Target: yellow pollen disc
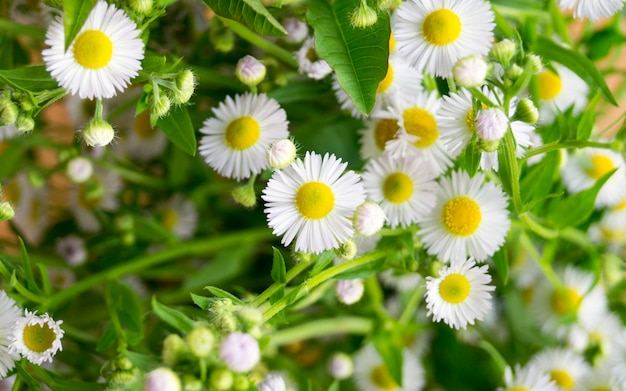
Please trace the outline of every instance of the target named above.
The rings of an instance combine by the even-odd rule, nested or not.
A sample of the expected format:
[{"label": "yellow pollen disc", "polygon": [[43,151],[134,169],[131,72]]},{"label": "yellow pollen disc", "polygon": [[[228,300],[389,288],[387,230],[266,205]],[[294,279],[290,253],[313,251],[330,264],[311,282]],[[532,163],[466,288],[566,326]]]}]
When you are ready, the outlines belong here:
[{"label": "yellow pollen disc", "polygon": [[532,391],[525,387],[515,386],[516,387],[508,388],[507,387],[506,391]]},{"label": "yellow pollen disc", "polygon": [[399,204],[409,200],[413,192],[414,185],[411,178],[407,175],[401,172],[397,172],[389,175],[385,180],[383,186],[383,192],[386,199],[393,203]]},{"label": "yellow pollen disc", "polygon": [[388,65],[388,70],[384,79],[380,82],[378,87],[377,89],[377,93],[384,93],[390,86],[393,81],[394,75],[394,73],[393,68],[391,64]]},{"label": "yellow pollen disc", "polygon": [[551,306],[555,313],[559,315],[564,315],[576,312],[579,306],[582,299],[580,295],[572,288],[566,288],[562,291],[557,291],[553,292],[551,296],[550,301]]},{"label": "yellow pollen disc", "polygon": [[456,236],[460,236],[464,237],[473,234],[479,226],[482,219],[480,207],[475,201],[468,197],[464,196],[458,196],[448,201],[444,206],[442,212],[442,221],[445,228],[448,232]]},{"label": "yellow pollen disc", "polygon": [[380,151],[383,151],[387,142],[388,141],[393,139],[399,129],[398,122],[394,119],[382,119],[376,123],[374,130],[374,137],[376,145]]},{"label": "yellow pollen disc", "polygon": [[552,379],[557,385],[563,389],[568,390],[572,389],[574,385],[574,381],[570,375],[566,371],[560,370],[554,370],[550,372],[551,381]]},{"label": "yellow pollen disc", "polygon": [[392,391],[398,389],[399,387],[398,385],[392,377],[384,364],[382,364],[377,366],[372,370],[371,375],[371,379],[375,386],[379,389],[386,391]]},{"label": "yellow pollen disc", "polygon": [[447,275],[439,286],[439,291],[442,299],[449,303],[456,304],[464,302],[468,297],[470,290],[470,285],[468,279],[464,276],[457,273]]},{"label": "yellow pollen disc", "polygon": [[453,43],[460,36],[462,25],[460,18],[451,9],[443,8],[430,13],[424,20],[422,28],[422,32],[426,41],[435,46],[444,46]]},{"label": "yellow pollen disc", "polygon": [[112,57],[113,45],[109,37],[99,30],[86,30],[78,36],[74,42],[73,51],[75,60],[81,65],[86,68],[93,69],[98,69],[107,66]]},{"label": "yellow pollen disc", "polygon": [[412,135],[418,136],[418,140],[412,143],[419,148],[424,148],[433,144],[438,138],[439,133],[437,128],[437,124],[433,115],[429,112],[420,108],[415,107],[405,110],[403,114],[404,126],[407,132]]},{"label": "yellow pollen disc", "polygon": [[225,133],[225,140],[228,146],[236,150],[243,150],[248,148],[256,143],[260,136],[260,127],[258,122],[253,118],[249,116],[244,116],[231,121],[227,126]]},{"label": "yellow pollen disc", "polygon": [[334,202],[335,198],[331,188],[323,183],[314,181],[303,184],[298,190],[295,199],[296,206],[302,217],[306,219],[321,219],[328,215],[332,210],[334,206]]},{"label": "yellow pollen disc", "polygon": [[470,108],[466,115],[465,121],[468,128],[472,133],[476,132],[475,124],[475,120],[474,109]]},{"label": "yellow pollen disc", "polygon": [[178,220],[178,216],[176,212],[172,209],[171,208],[167,208],[163,210],[162,215],[161,223],[164,228],[171,231],[174,227],[176,224]]},{"label": "yellow pollen disc", "polygon": [[151,138],[157,132],[156,128],[151,126],[150,119],[150,115],[148,111],[149,110],[145,110],[135,117],[134,124],[134,128],[135,132],[139,138],[146,140]]},{"label": "yellow pollen disc", "polygon": [[601,155],[595,155],[590,158],[591,166],[586,171],[587,175],[597,180],[605,175],[615,168],[612,161],[609,157]]},{"label": "yellow pollen disc", "polygon": [[562,81],[560,76],[549,70],[546,70],[539,75],[539,82],[540,98],[543,100],[549,100],[555,98],[560,92],[562,88]]},{"label": "yellow pollen disc", "polygon": [[391,32],[389,40],[389,52],[391,53],[394,49],[396,45],[396,41],[393,32]]},{"label": "yellow pollen disc", "polygon": [[52,348],[53,343],[56,338],[55,332],[45,323],[43,327],[38,324],[25,326],[23,333],[23,339],[25,346],[33,352],[40,353]]}]

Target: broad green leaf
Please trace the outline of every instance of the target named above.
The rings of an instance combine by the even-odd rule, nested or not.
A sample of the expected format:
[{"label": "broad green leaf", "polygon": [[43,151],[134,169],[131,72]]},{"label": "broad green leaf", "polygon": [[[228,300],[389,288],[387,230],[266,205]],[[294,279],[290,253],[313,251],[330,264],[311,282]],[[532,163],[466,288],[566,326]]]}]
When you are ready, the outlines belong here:
[{"label": "broad green leaf", "polygon": [[390,32],[389,19],[386,13],[378,13],[378,22],[368,28],[356,28],[351,25],[349,15],[357,6],[359,1],[353,0],[335,1],[331,4],[326,0],[310,0],[307,19],[315,31],[315,46],[318,56],[325,60],[335,70],[338,82],[350,97],[358,110],[365,114],[369,114],[373,108],[375,101],[377,87],[387,74],[389,41]]},{"label": "broad green leaf", "polygon": [[192,300],[197,306],[206,311],[214,299],[203,296],[197,295],[193,293],[191,293]]},{"label": "broad green leaf", "polygon": [[167,61],[166,57],[159,55],[152,54],[150,55],[146,55],[142,61],[142,70],[148,72],[164,72],[164,67]]},{"label": "broad green leaf", "polygon": [[74,39],[82,27],[92,9],[98,0],[65,0],[63,3],[63,16],[65,36],[65,49],[67,50]]},{"label": "broad green leaf", "polygon": [[612,48],[616,47],[626,41],[626,37],[617,29],[613,27],[609,27],[593,34],[587,42],[588,51],[587,55],[592,60],[597,60],[607,56]]},{"label": "broad green leaf", "polygon": [[600,98],[600,95],[596,93],[593,99],[589,103],[586,109],[583,113],[581,118],[577,126],[576,139],[581,140],[588,140],[591,135],[593,129],[595,125],[596,115],[596,108]]},{"label": "broad green leaf", "polygon": [[304,80],[302,81],[293,81],[282,87],[277,88],[268,93],[268,96],[274,99],[282,105],[289,103],[317,99],[322,95],[330,91],[329,84],[314,80]]},{"label": "broad green leaf", "polygon": [[334,250],[327,250],[317,255],[314,266],[309,274],[309,278],[317,274],[323,270],[333,261],[335,254]]},{"label": "broad green leaf", "polygon": [[124,283],[112,279],[108,284],[107,294],[112,307],[111,310],[116,312],[123,328],[133,333],[143,333],[143,325],[142,318],[143,310],[140,304],[140,300],[135,291]]},{"label": "broad green leaf", "polygon": [[187,110],[184,106],[172,108],[172,109],[167,117],[159,119],[157,124],[161,129],[174,144],[182,150],[190,155],[195,156],[196,152],[196,140],[195,131]]},{"label": "broad green leaf", "polygon": [[176,310],[170,308],[158,302],[154,296],[152,299],[152,307],[156,315],[162,320],[166,323],[175,328],[181,332],[186,333],[190,332],[194,327],[194,321],[182,313]]},{"label": "broad green leaf", "polygon": [[402,382],[403,374],[403,351],[402,344],[397,342],[397,338],[390,337],[389,333],[385,332],[380,332],[374,336],[373,343],[376,349],[383,361],[390,375],[399,386],[403,386]]},{"label": "broad green leaf", "polygon": [[591,60],[584,56],[570,49],[561,46],[548,39],[542,37],[537,40],[537,44],[533,47],[533,51],[545,59],[563,64],[579,76],[589,85],[591,90],[599,89],[602,95],[607,101],[616,106],[618,105],[612,93],[607,85],[604,77]]},{"label": "broad green leaf", "polygon": [[558,169],[558,164],[560,157],[558,151],[552,151],[554,152],[547,153],[540,162],[529,167],[526,174],[520,181],[521,196],[524,203],[527,203],[549,193],[552,187],[556,172]]},{"label": "broad green leaf", "polygon": [[240,299],[230,293],[223,290],[219,288],[211,286],[206,286],[208,287],[203,288],[207,290],[217,297],[222,298],[227,298],[232,300],[235,304],[241,305],[245,304]]},{"label": "broad green leaf", "polygon": [[36,92],[58,88],[58,84],[51,76],[44,66],[29,66],[10,70],[0,70],[0,81],[2,83],[21,90]]},{"label": "broad green leaf", "polygon": [[282,26],[265,7],[260,0],[204,0],[204,3],[212,9],[216,14],[225,18],[237,21],[247,26],[260,34],[264,34],[278,36],[287,34],[287,32]]},{"label": "broad green leaf", "polygon": [[274,281],[281,284],[286,284],[286,267],[284,258],[278,249],[272,246],[273,250],[273,265],[271,271],[271,276]]},{"label": "broad green leaf", "polygon": [[96,347],[96,351],[100,352],[105,350],[113,346],[117,339],[117,336],[115,332],[115,328],[113,326],[110,322],[105,329],[103,335],[99,340]]},{"label": "broad green leaf", "polygon": [[251,258],[254,247],[246,245],[242,245],[235,248],[225,250],[216,255],[213,259],[186,279],[182,287],[183,291],[192,291],[210,284],[220,284],[236,277],[246,270],[247,263]]}]

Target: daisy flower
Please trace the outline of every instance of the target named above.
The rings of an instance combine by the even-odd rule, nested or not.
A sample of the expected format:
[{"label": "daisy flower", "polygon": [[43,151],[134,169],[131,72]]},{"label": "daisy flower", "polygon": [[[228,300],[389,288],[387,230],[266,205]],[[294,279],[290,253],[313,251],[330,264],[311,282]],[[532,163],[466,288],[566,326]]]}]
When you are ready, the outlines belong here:
[{"label": "daisy flower", "polygon": [[440,101],[435,93],[420,92],[410,99],[395,100],[389,105],[388,112],[383,114],[388,118],[395,118],[398,122],[400,129],[396,137],[387,142],[385,147],[394,157],[417,156],[421,157],[432,165],[436,175],[443,173],[446,169],[452,165],[452,160],[440,137],[439,125],[437,121],[437,112],[440,106]]},{"label": "daisy flower", "polygon": [[494,286],[488,285],[491,281],[487,265],[478,267],[472,258],[465,261],[454,262],[449,266],[442,268],[437,278],[429,276],[426,279],[426,287],[425,300],[427,305],[428,315],[433,317],[433,321],[438,322],[443,321],[451,327],[457,329],[465,329],[469,323],[473,325],[475,320],[483,320],[485,315],[492,308],[490,291],[496,290]]},{"label": "daisy flower", "polygon": [[618,169],[604,184],[597,195],[595,202],[595,207],[598,208],[616,206],[626,195],[626,163],[623,157],[618,153],[607,149],[589,148],[583,148],[575,151],[570,157],[561,172],[564,186],[571,193],[577,193],[595,185],[596,181],[614,169]]},{"label": "daisy flower", "polygon": [[198,214],[194,203],[180,194],[177,194],[160,207],[160,221],[163,227],[172,232],[178,237],[182,239],[187,239],[192,237],[196,230],[198,218]]},{"label": "daisy flower", "polygon": [[397,384],[389,372],[382,359],[373,344],[367,344],[357,352],[354,358],[354,371],[353,378],[360,391],[417,391],[423,388],[425,381],[424,369],[416,357],[406,349],[403,349],[402,360],[402,385]]},{"label": "daisy flower", "polygon": [[117,173],[113,171],[104,170],[96,167],[92,176],[88,181],[76,185],[70,193],[69,206],[80,229],[86,232],[97,232],[102,228],[99,219],[95,216],[99,210],[114,211],[118,209],[119,203],[117,196],[122,187],[122,183]]},{"label": "daisy flower", "polygon": [[505,387],[503,388],[499,388],[498,391],[558,391],[556,384],[551,380],[550,376],[540,372],[534,367],[521,367],[517,365],[515,366],[515,374],[510,367],[506,367],[504,375]]},{"label": "daisy flower", "polygon": [[559,390],[572,390],[579,380],[583,379],[590,370],[590,368],[583,358],[570,350],[562,348],[552,348],[541,351],[534,356],[527,365],[540,373],[549,375],[551,380],[557,384]]},{"label": "daisy flower", "polygon": [[621,10],[624,4],[624,0],[558,0],[557,3],[560,8],[564,11],[574,8],[574,17],[580,19],[587,18],[593,21],[596,21],[602,18],[611,16]]},{"label": "daisy flower", "polygon": [[569,108],[573,106],[573,114],[578,114],[583,110],[587,102],[588,86],[581,78],[568,68],[556,62],[553,66],[557,73],[546,68],[537,76],[540,102],[539,103],[540,114],[539,119],[540,123],[547,124],[553,122],[558,113],[564,112]]},{"label": "daisy flower", "polygon": [[144,110],[135,117],[128,120],[127,124],[132,124],[127,130],[125,138],[121,144],[121,148],[134,159],[140,162],[144,162],[160,157],[168,144],[168,137],[162,132],[160,128],[151,126],[150,121],[150,115],[148,110]]},{"label": "daisy flower", "polygon": [[398,120],[394,118],[377,118],[371,117],[365,120],[365,128],[358,131],[360,135],[359,141],[360,145],[359,153],[360,152],[361,159],[366,160],[378,157],[383,154],[387,142],[395,138],[399,130]]},{"label": "daisy flower", "polygon": [[396,10],[394,19],[393,28],[397,49],[413,66],[432,75],[444,77],[451,77],[454,64],[460,59],[470,55],[487,56],[493,41],[494,16],[489,3],[482,0],[455,1],[447,0],[409,0],[401,4]]},{"label": "daisy flower", "polygon": [[503,243],[510,226],[507,208],[507,200],[501,188],[491,182],[485,182],[485,174],[479,173],[472,178],[464,171],[453,171],[450,177],[442,178],[439,183],[437,193],[437,202],[429,214],[420,222],[421,226],[420,234],[429,254],[435,255],[441,260],[445,262],[465,260],[468,255],[479,261],[484,261],[498,250]]},{"label": "daisy flower", "polygon": [[57,18],[48,28],[45,43],[51,47],[42,51],[42,56],[47,69],[58,82],[72,94],[77,94],[82,98],[111,98],[126,88],[132,78],[138,75],[144,55],[144,44],[140,37],[141,32],[123,11],[101,0],[94,6],[81,29],[66,52],[64,22],[62,18]]},{"label": "daisy flower", "polygon": [[0,290],[0,314],[3,314],[0,318],[0,379],[4,379],[9,371],[13,369],[15,365],[15,361],[20,357],[9,349],[12,337],[12,328],[21,316],[21,312],[14,300],[9,297],[5,292]]},{"label": "daisy flower", "polygon": [[296,60],[298,61],[299,67],[298,71],[303,74],[312,79],[318,80],[322,79],[331,73],[332,69],[328,63],[324,60],[319,58],[315,49],[315,44],[314,37],[309,37],[302,45],[300,49],[295,54]]},{"label": "daisy flower", "polygon": [[603,363],[610,357],[615,354],[615,348],[619,343],[619,335],[623,332],[624,328],[619,317],[615,313],[607,312],[596,319],[595,324],[585,327],[579,324],[573,325],[569,331],[567,337],[567,343],[576,352],[582,354],[586,351],[594,353],[590,361],[596,365]]},{"label": "daisy flower", "polygon": [[363,182],[368,198],[380,204],[391,227],[406,226],[419,221],[432,209],[436,202],[435,195],[437,185],[435,181],[435,176],[428,163],[420,159],[404,158],[393,159],[388,153],[371,161],[366,165],[364,173],[362,174]]},{"label": "daisy flower", "polygon": [[205,158],[205,162],[221,175],[238,180],[250,177],[270,167],[266,157],[266,151],[274,140],[287,138],[289,135],[286,114],[276,101],[263,94],[255,94],[247,93],[243,95],[236,95],[234,100],[229,96],[213,110],[215,117],[207,119],[200,131],[204,136],[200,140],[199,153]]},{"label": "daisy flower", "polygon": [[585,377],[580,379],[580,380],[573,389],[573,391],[622,391],[626,389],[626,383],[624,380],[620,380],[618,376],[611,371],[610,367],[606,366],[593,367],[590,372],[585,375]]},{"label": "daisy flower", "polygon": [[324,250],[338,248],[340,244],[353,236],[352,218],[356,209],[365,199],[365,191],[360,181],[360,176],[352,171],[344,171],[348,165],[333,155],[326,154],[322,156],[308,151],[303,159],[298,159],[289,167],[274,172],[263,192],[262,198],[266,203],[265,213],[267,214],[268,224],[276,235],[284,235],[280,242],[287,246],[296,238],[295,251],[318,253]]},{"label": "daisy flower", "polygon": [[618,253],[620,249],[626,245],[626,220],[623,214],[613,211],[609,211],[604,214],[600,220],[591,224],[588,230],[588,236],[592,242],[606,245],[611,252]]},{"label": "daisy flower", "polygon": [[17,320],[12,329],[13,333],[12,340],[9,350],[10,353],[18,353],[34,364],[40,365],[45,362],[51,362],[56,353],[62,349],[61,340],[65,332],[59,327],[64,321],[54,321],[47,313],[39,316],[36,313],[25,310],[24,315]]}]

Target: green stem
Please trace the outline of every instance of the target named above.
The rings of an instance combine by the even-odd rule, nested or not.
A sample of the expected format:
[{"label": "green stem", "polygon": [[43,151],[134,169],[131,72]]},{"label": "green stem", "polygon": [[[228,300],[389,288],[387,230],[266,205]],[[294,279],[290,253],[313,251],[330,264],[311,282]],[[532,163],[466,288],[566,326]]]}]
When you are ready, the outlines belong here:
[{"label": "green stem", "polygon": [[521,198],[519,178],[519,171],[516,153],[516,147],[514,138],[511,130],[509,129],[504,137],[504,145],[506,158],[508,162],[510,182],[512,197],[515,210],[519,213],[523,209],[523,204]]},{"label": "green stem", "polygon": [[266,322],[279,312],[283,310],[288,304],[299,299],[311,290],[327,280],[328,280],[342,273],[356,268],[377,260],[385,256],[385,252],[381,250],[375,251],[350,261],[333,266],[321,272],[315,276],[304,282],[295,299],[292,298],[288,295],[284,297],[275,303],[263,313],[263,321]]},{"label": "green stem", "polygon": [[125,334],[122,327],[118,314],[115,307],[121,303],[113,303],[111,299],[110,289],[110,285],[108,283],[106,287],[105,297],[105,301],[109,312],[110,318],[112,324],[117,338],[118,346],[118,351],[124,351],[127,349],[128,345]]},{"label": "green stem", "polygon": [[229,28],[236,34],[255,46],[275,56],[293,68],[298,68],[298,64],[292,53],[265,39],[261,37],[243,25],[235,21],[220,17],[219,18],[222,23]]},{"label": "green stem", "polygon": [[276,347],[303,340],[324,336],[349,333],[350,334],[364,335],[370,332],[374,323],[372,319],[353,316],[342,316],[340,317],[335,317],[310,321],[303,324],[274,332],[271,336],[269,346]]},{"label": "green stem", "polygon": [[559,236],[559,232],[545,227],[535,220],[530,212],[526,212],[519,215],[520,218],[528,228],[538,235],[544,238],[549,239],[553,239]]},{"label": "green stem", "polygon": [[416,312],[418,306],[423,296],[424,289],[419,283],[413,291],[413,292],[399,319],[399,324],[403,325],[407,325],[414,316]]},{"label": "green stem", "polygon": [[124,167],[118,164],[113,163],[106,160],[99,160],[98,165],[113,171],[120,175],[120,177],[132,183],[138,184],[146,186],[155,188],[166,187],[168,182],[162,179],[146,175],[138,171]]},{"label": "green stem", "polygon": [[583,140],[569,140],[567,141],[558,141],[545,144],[541,146],[532,148],[528,150],[523,159],[527,159],[530,157],[560,149],[573,148],[587,148],[585,147],[597,148],[612,149],[612,145],[608,143],[599,142]]},{"label": "green stem", "polygon": [[478,341],[478,346],[487,352],[491,357],[498,367],[501,373],[504,373],[505,369],[508,365],[506,361],[497,349],[490,343],[484,340]]},{"label": "green stem", "polygon": [[297,276],[303,271],[310,266],[310,263],[304,262],[299,262],[291,268],[286,274],[286,280],[285,284],[274,283],[263,292],[253,301],[250,304],[255,307],[259,307],[265,303],[267,299],[268,299],[282,287],[287,284]]},{"label": "green stem", "polygon": [[57,293],[49,298],[40,308],[40,312],[45,312],[47,308],[53,308],[69,300],[75,296],[107,280],[115,279],[153,267],[160,264],[187,256],[198,256],[217,251],[234,246],[239,246],[243,243],[251,243],[272,239],[273,235],[269,229],[264,227],[241,231],[208,239],[179,243],[159,252],[138,257],[111,268],[92,275],[78,282],[74,285]]}]

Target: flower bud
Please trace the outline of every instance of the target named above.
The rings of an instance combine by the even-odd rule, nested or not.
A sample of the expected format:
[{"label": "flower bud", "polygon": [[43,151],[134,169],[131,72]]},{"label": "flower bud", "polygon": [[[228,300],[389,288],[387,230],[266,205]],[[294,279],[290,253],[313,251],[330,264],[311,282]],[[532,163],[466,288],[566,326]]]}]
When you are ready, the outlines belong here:
[{"label": "flower bud", "polygon": [[261,324],[263,319],[262,314],[258,309],[251,307],[243,306],[238,308],[236,313],[237,317],[245,330],[249,330]]},{"label": "flower bud", "polygon": [[3,97],[0,101],[0,127],[14,124],[18,117],[19,111],[17,107],[11,100]]},{"label": "flower bud", "polygon": [[257,200],[255,191],[253,186],[246,184],[235,188],[231,193],[232,196],[235,202],[247,208],[253,208],[256,204]]},{"label": "flower bud", "polygon": [[211,387],[217,391],[224,391],[229,390],[232,388],[234,381],[234,377],[232,372],[224,368],[215,368],[212,372],[209,380]]},{"label": "flower bud", "polygon": [[501,64],[505,67],[507,67],[515,54],[516,50],[516,46],[515,43],[507,39],[498,42],[493,45],[490,51],[490,56],[497,62]]},{"label": "flower bud", "polygon": [[176,104],[182,104],[187,103],[193,94],[195,89],[196,80],[194,75],[192,71],[187,69],[178,74],[176,81],[176,87],[173,91],[172,101]]},{"label": "flower bud", "polygon": [[505,113],[500,108],[488,108],[479,111],[475,119],[476,133],[482,140],[489,141],[497,141],[501,139],[507,131],[509,122]]},{"label": "flower bud", "polygon": [[286,386],[285,381],[283,377],[277,374],[268,374],[263,381],[257,384],[257,388],[261,391],[286,391]]},{"label": "flower bud", "polygon": [[138,14],[143,15],[145,15],[150,14],[153,8],[153,0],[130,0],[129,3],[131,9]]},{"label": "flower bud", "polygon": [[362,298],[364,291],[364,287],[363,283],[361,279],[353,279],[351,280],[340,280],[336,281],[335,286],[335,291],[337,299],[342,303],[347,305],[351,305],[357,302]]},{"label": "flower bud", "polygon": [[354,369],[354,365],[352,360],[350,356],[342,352],[337,352],[332,355],[328,363],[328,373],[334,378],[338,380],[344,380],[348,378],[353,375]]},{"label": "flower bud", "polygon": [[58,240],[56,244],[56,251],[70,266],[78,266],[84,263],[87,259],[87,252],[83,238],[71,235]]},{"label": "flower bud", "polygon": [[286,42],[295,44],[300,43],[307,37],[309,33],[307,24],[301,21],[295,17],[289,17],[284,20],[283,25],[288,34],[288,35],[283,38]]},{"label": "flower bud", "polygon": [[138,380],[138,374],[136,369],[128,371],[124,370],[114,372],[111,376],[109,382],[115,386],[123,386],[124,389],[127,386],[129,386],[134,383]]},{"label": "flower bud", "polygon": [[533,74],[537,74],[541,73],[543,69],[543,65],[541,57],[537,55],[531,53],[526,55],[526,61],[531,62],[532,64],[532,70]]},{"label": "flower bud", "polygon": [[10,203],[6,201],[2,201],[1,203],[0,201],[0,221],[10,220],[14,217],[15,213],[13,208]]},{"label": "flower bud", "polygon": [[248,372],[257,364],[260,359],[260,349],[257,340],[249,334],[238,332],[232,332],[221,343],[219,355],[229,369],[235,372]]},{"label": "flower bud", "polygon": [[86,126],[82,131],[82,137],[85,142],[88,146],[105,146],[109,144],[113,139],[115,135],[115,131],[109,123],[101,119],[94,119],[86,125]]},{"label": "flower bud", "polygon": [[191,331],[186,337],[186,341],[191,354],[199,358],[203,358],[207,357],[211,354],[214,344],[215,338],[212,332],[207,328],[203,326],[200,326]]},{"label": "flower bud", "polygon": [[534,124],[538,121],[539,117],[539,112],[537,108],[532,101],[528,98],[522,98],[519,102],[517,106],[514,114],[514,118],[529,124]]},{"label": "flower bud", "polygon": [[219,34],[212,37],[216,50],[223,53],[227,53],[233,50],[235,41],[234,33],[230,30],[225,30]]},{"label": "flower bud", "polygon": [[468,88],[479,87],[485,82],[489,68],[487,63],[482,56],[472,55],[461,59],[454,65],[453,70],[454,79],[458,85]]},{"label": "flower bud", "polygon": [[296,155],[296,146],[291,140],[287,139],[281,139],[273,142],[270,146],[266,153],[267,160],[270,166],[275,169],[281,169],[285,168],[295,161]]},{"label": "flower bud", "polygon": [[30,97],[26,95],[27,96],[23,96],[19,101],[19,104],[21,111],[25,112],[29,112],[35,109],[35,106],[32,101]]},{"label": "flower bud", "polygon": [[248,55],[246,55],[238,61],[236,67],[235,74],[240,82],[248,86],[255,86],[259,83],[265,78],[266,74],[266,67],[259,61],[255,57]]},{"label": "flower bud", "polygon": [[237,321],[234,315],[235,307],[230,299],[224,298],[226,299],[217,299],[207,308],[212,322],[221,332],[228,333],[237,330]]},{"label": "flower bud", "polygon": [[144,382],[143,391],[182,391],[181,383],[179,377],[170,368],[162,367],[152,371],[147,374]]},{"label": "flower bud", "polygon": [[352,238],[350,238],[344,242],[335,250],[335,254],[341,259],[345,261],[351,260],[356,256],[357,252],[357,248],[356,244]]},{"label": "flower bud", "polygon": [[366,201],[356,209],[353,219],[353,226],[357,235],[368,236],[376,234],[383,226],[386,220],[386,216],[380,205],[371,201]]},{"label": "flower bud", "polygon": [[250,387],[250,381],[246,375],[242,374],[238,374],[236,375],[235,375],[233,387],[235,391],[248,391]]},{"label": "flower bud", "polygon": [[202,391],[206,390],[202,381],[194,376],[190,374],[185,374],[183,377],[183,387],[184,391]]},{"label": "flower bud", "polygon": [[185,342],[179,335],[175,334],[170,334],[163,340],[162,359],[165,364],[169,366],[175,366],[183,357],[188,352],[188,348]]},{"label": "flower bud", "polygon": [[18,115],[15,125],[19,131],[26,133],[31,131],[33,130],[35,126],[35,122],[33,118],[29,116],[25,115]]},{"label": "flower bud", "polygon": [[505,75],[505,77],[512,81],[514,81],[518,78],[523,74],[523,70],[519,65],[515,64],[512,64],[510,68],[506,70]]},{"label": "flower bud", "polygon": [[386,11],[391,9],[397,4],[396,0],[378,0],[377,3],[377,8],[382,11]]},{"label": "flower bud", "polygon": [[350,15],[350,22],[353,27],[358,28],[365,28],[370,26],[376,23],[378,18],[376,10],[369,7],[365,1],[361,1],[359,5],[353,11]]},{"label": "flower bud", "polygon": [[487,152],[496,152],[500,144],[500,140],[488,140],[478,139],[477,146],[477,147],[480,151]]},{"label": "flower bud", "polygon": [[92,176],[93,172],[93,166],[90,160],[86,158],[82,157],[76,157],[67,163],[66,171],[68,176],[72,182],[77,183],[83,183],[87,181]]},{"label": "flower bud", "polygon": [[154,94],[151,104],[151,115],[161,118],[166,116],[169,112],[171,107],[171,101],[165,94],[161,94],[157,100]]}]

